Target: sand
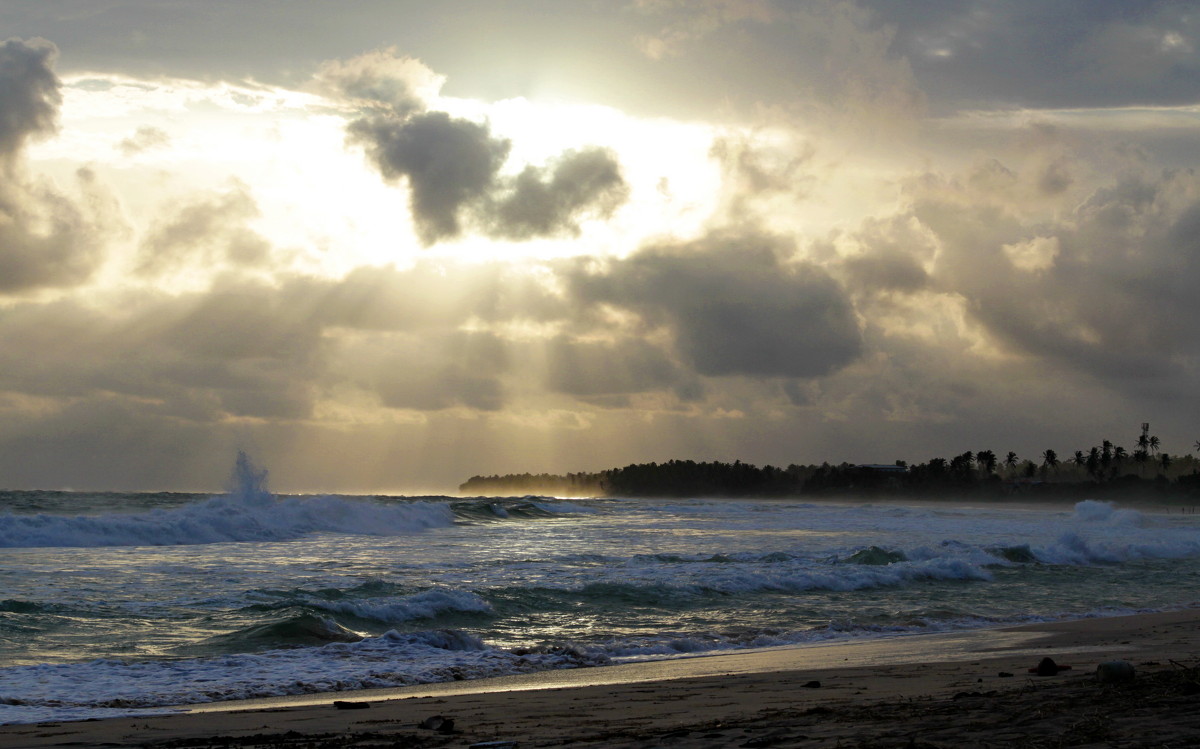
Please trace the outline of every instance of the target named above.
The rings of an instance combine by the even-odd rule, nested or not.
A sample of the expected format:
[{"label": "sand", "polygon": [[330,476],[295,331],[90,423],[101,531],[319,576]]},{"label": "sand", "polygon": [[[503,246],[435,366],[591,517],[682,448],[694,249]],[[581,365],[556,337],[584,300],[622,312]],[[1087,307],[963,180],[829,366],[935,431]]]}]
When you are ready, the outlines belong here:
[{"label": "sand", "polygon": [[[0,726],[0,747],[469,747],[473,745],[504,747],[927,747],[1200,747],[1200,609],[1175,612],[1083,620],[986,631],[908,637],[826,646],[791,647],[653,663],[575,670],[423,687],[220,704],[175,715],[66,723]],[[1096,664],[1118,659],[1134,664],[1137,676],[1131,684],[1099,684],[1095,676]],[[1046,655],[1073,668],[1049,677],[1028,673]],[[335,701],[366,705],[352,709],[338,708]]]}]

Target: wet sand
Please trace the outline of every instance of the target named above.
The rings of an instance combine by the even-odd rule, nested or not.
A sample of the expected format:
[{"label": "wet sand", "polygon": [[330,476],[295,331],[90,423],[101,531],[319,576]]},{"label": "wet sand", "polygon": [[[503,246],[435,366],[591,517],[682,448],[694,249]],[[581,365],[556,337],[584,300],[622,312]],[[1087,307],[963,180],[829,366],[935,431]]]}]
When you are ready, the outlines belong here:
[{"label": "wet sand", "polygon": [[[557,672],[429,686],[206,705],[175,715],[64,723],[0,726],[0,747],[467,747],[475,745],[534,747],[934,747],[1071,746],[1164,747],[1200,745],[1200,609],[1176,612],[1074,621],[997,630],[906,637],[836,645],[781,648],[659,662]],[[1138,674],[1131,684],[1099,684],[1095,677],[1096,664],[1118,658],[1132,663]],[[1050,677],[1028,673],[1045,655],[1073,667]]]}]

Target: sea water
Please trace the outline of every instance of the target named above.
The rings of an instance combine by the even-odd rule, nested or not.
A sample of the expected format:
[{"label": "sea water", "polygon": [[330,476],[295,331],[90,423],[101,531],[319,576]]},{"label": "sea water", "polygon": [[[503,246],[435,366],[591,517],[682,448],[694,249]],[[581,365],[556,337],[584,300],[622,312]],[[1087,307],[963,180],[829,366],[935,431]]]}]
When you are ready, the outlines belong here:
[{"label": "sea water", "polygon": [[1065,506],[936,503],[759,501],[345,496],[283,496],[268,492],[263,474],[242,460],[236,489],[224,495],[39,492],[0,492],[0,724],[141,714],[164,707],[233,699],[407,685],[762,647],[878,637],[1193,606],[1200,598],[1200,516],[1128,509],[1093,500]]}]

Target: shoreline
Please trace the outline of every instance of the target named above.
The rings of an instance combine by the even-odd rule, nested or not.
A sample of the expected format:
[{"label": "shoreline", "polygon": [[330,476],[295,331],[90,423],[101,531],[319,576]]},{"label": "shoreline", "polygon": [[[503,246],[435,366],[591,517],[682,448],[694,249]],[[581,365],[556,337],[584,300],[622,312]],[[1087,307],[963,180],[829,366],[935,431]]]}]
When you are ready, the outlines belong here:
[{"label": "shoreline", "polygon": [[[0,726],[0,745],[7,747],[134,746],[209,746],[219,738],[225,746],[461,746],[488,741],[516,741],[523,745],[643,746],[652,740],[680,747],[737,746],[760,735],[765,740],[782,730],[839,743],[878,728],[877,716],[896,712],[889,724],[901,725],[951,705],[988,712],[981,698],[1003,713],[1005,704],[1052,700],[1048,693],[1064,689],[1063,720],[1086,701],[1113,691],[1095,684],[1095,664],[1117,658],[1134,664],[1139,674],[1136,687],[1144,689],[1200,663],[1200,608],[1165,612],[1041,623],[1002,628],[776,648],[429,685],[185,706],[182,713],[82,721]],[[1050,678],[1031,675],[1027,671],[1046,655],[1073,668]],[[1200,716],[1193,725],[1174,714],[1139,718],[1158,719],[1200,742]],[[445,732],[418,726],[439,716],[453,720],[453,729]],[[361,709],[336,709],[334,701],[367,705]],[[752,746],[788,746],[782,733],[777,741]],[[1127,699],[1102,711],[1113,714]]]}]

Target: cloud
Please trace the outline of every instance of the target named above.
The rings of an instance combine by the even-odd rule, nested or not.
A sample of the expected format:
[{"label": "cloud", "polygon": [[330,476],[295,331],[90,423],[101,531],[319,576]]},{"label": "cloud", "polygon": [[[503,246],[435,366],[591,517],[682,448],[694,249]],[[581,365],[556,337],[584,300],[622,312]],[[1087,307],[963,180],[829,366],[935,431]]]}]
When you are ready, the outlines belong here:
[{"label": "cloud", "polygon": [[[637,3],[644,16],[659,23],[658,31],[638,36],[637,43],[643,54],[659,62],[659,81],[688,87],[687,100],[721,105],[725,109],[761,117],[763,107],[789,113],[811,127],[819,121],[846,135],[848,130],[874,131],[895,128],[900,122],[924,113],[925,97],[906,58],[893,50],[894,28],[882,23],[857,3],[838,0],[791,3],[774,0],[699,0],[649,0]],[[703,81],[708,91],[694,90],[695,81]]]},{"label": "cloud", "polygon": [[231,189],[223,193],[202,197],[178,208],[174,214],[151,229],[140,245],[135,272],[145,276],[159,275],[197,264],[209,266],[219,262],[233,266],[259,266],[269,258],[271,247],[265,238],[247,227],[246,223],[260,214],[257,205],[245,185],[235,184]]},{"label": "cloud", "polygon": [[169,146],[171,137],[164,131],[152,126],[140,126],[135,133],[119,142],[116,147],[127,157],[132,157],[144,151]]},{"label": "cloud", "polygon": [[53,133],[56,129],[58,110],[62,100],[60,81],[52,69],[58,53],[57,47],[49,41],[38,38],[26,40],[11,38],[0,44],[0,155],[11,157],[22,149],[28,139]]},{"label": "cloud", "polygon": [[552,391],[571,395],[594,403],[607,396],[674,390],[682,399],[695,397],[700,387],[695,378],[680,367],[658,346],[639,338],[622,338],[615,341],[597,341],[573,340],[566,336],[557,336],[546,345],[548,369],[546,385]]},{"label": "cloud", "polygon": [[1200,30],[1187,3],[1154,0],[1133,4],[1119,0],[1049,4],[1035,0],[1015,0],[1001,4],[974,2],[895,3],[888,0],[860,0],[876,19],[895,30],[894,51],[910,61],[921,84],[941,112],[978,108],[1001,109],[1016,107],[1117,107],[1133,105],[1192,104],[1200,97]]},{"label": "cloud", "polygon": [[443,80],[417,59],[397,56],[393,47],[344,61],[332,60],[323,64],[316,75],[318,89],[370,110],[380,110],[351,121],[347,129],[349,140],[364,147],[367,157],[388,182],[406,179],[411,194],[410,205],[420,240],[427,246],[460,235],[464,209],[483,200],[494,188],[497,175],[509,153],[510,143],[506,139],[493,138],[487,125],[452,117],[443,111],[427,111],[427,99],[441,87]]},{"label": "cloud", "polygon": [[299,310],[287,309],[268,286],[226,284],[202,293],[169,296],[158,293],[133,294],[83,303],[67,300],[49,304],[26,303],[12,306],[0,313],[0,391],[59,401],[125,399],[145,411],[187,421],[213,423],[229,417],[296,419],[309,415],[323,363],[319,327]]},{"label": "cloud", "polygon": [[566,152],[551,164],[541,168],[529,166],[509,182],[509,187],[496,189],[504,195],[487,209],[487,233],[491,236],[515,239],[526,239],[539,236],[579,235],[579,219],[589,212],[606,219],[628,198],[629,189],[621,174],[620,166],[615,154],[607,149],[591,148]]},{"label": "cloud", "polygon": [[781,211],[791,211],[798,201],[809,198],[821,183],[814,162],[817,150],[814,144],[793,132],[778,130],[766,135],[745,132],[716,138],[708,153],[722,167],[722,204],[720,209],[725,221],[750,225],[778,225]]},{"label": "cloud", "polygon": [[914,189],[913,215],[939,248],[930,273],[932,287],[960,296],[966,312],[1004,349],[1058,363],[1125,389],[1166,386],[1181,392],[1200,364],[1200,333],[1190,323],[1200,312],[1193,290],[1200,281],[1200,245],[1195,241],[1200,224],[1200,178],[1191,170],[1133,171],[1098,189],[1072,211],[1048,221],[1042,213],[1027,213],[1002,200],[1003,193],[972,193],[968,187],[931,180]]},{"label": "cloud", "polygon": [[780,16],[771,4],[762,0],[701,0],[697,2],[685,0],[636,0],[632,5],[641,12],[650,15],[673,14],[681,10],[685,12],[676,15],[655,33],[642,34],[637,37],[636,42],[641,52],[651,59],[656,60],[682,55],[687,48],[703,40],[724,26],[746,20],[768,23]]},{"label": "cloud", "polygon": [[427,246],[460,236],[468,226],[492,237],[523,240],[539,237],[578,234],[578,221],[589,213],[606,219],[629,195],[614,153],[605,149],[589,148],[565,152],[546,166],[528,166],[514,178],[501,177],[501,170],[510,155],[511,141],[493,135],[488,125],[427,108],[444,80],[415,58],[397,56],[394,47],[347,60],[325,62],[316,75],[317,88],[327,95],[347,100],[368,111],[347,125],[348,141],[363,147],[368,159],[388,182],[405,181],[410,191],[410,207],[420,241]]},{"label": "cloud", "polygon": [[876,249],[871,252],[847,258],[844,262],[848,277],[852,279],[855,288],[877,293],[883,291],[897,290],[908,293],[914,292],[926,287],[928,280],[927,273],[911,254],[897,249]]},{"label": "cloud", "polygon": [[506,139],[492,138],[488,126],[453,117],[444,112],[430,112],[405,119],[380,116],[356,120],[348,127],[351,140],[365,146],[368,157],[388,181],[406,178],[411,192],[411,209],[420,240],[427,245],[458,236],[462,230],[461,213],[465,208],[482,200],[494,189],[497,175],[509,152],[510,144]]},{"label": "cloud", "polygon": [[854,360],[861,352],[861,336],[854,310],[843,289],[823,270],[808,262],[782,262],[778,254],[789,250],[778,239],[752,234],[717,234],[689,244],[648,248],[624,260],[613,261],[604,271],[590,271],[580,266],[567,277],[572,294],[584,305],[609,305],[635,313],[647,329],[667,328],[681,357],[701,376],[742,375],[752,377],[818,377],[830,374]]},{"label": "cloud", "polygon": [[[43,288],[74,286],[88,279],[102,260],[102,228],[69,199],[48,184],[41,182],[28,182],[20,178],[0,179],[0,294],[16,294]],[[85,193],[95,192],[94,182],[82,172],[79,181]]]},{"label": "cloud", "polygon": [[[223,274],[209,289],[172,294],[153,289],[102,292],[50,302],[19,302],[0,308],[0,411],[43,414],[46,419],[71,405],[114,402],[157,423],[176,421],[181,430],[203,425],[214,430],[233,422],[300,423],[329,418],[329,408],[358,420],[376,418],[381,408],[426,412],[452,410],[494,412],[508,404],[517,363],[523,382],[533,382],[526,363],[541,337],[535,325],[565,319],[568,308],[525,269],[498,263],[444,267],[427,262],[409,269],[361,268],[340,279],[288,276],[267,283]],[[503,331],[529,323],[536,332],[514,340]]]},{"label": "cloud", "polygon": [[344,375],[378,397],[381,404],[389,408],[425,411],[436,411],[459,407],[484,411],[497,411],[505,405],[503,377],[509,366],[508,352],[504,341],[493,334],[452,331],[438,334],[378,336],[368,340],[345,341],[337,356],[339,367],[352,363]]},{"label": "cloud", "polygon": [[492,237],[523,240],[538,237],[579,234],[579,221],[588,214],[607,219],[629,194],[614,153],[594,147],[565,153],[545,167],[530,166],[512,179],[499,175],[512,146],[507,139],[493,137],[488,126],[434,110],[404,119],[388,115],[361,118],[348,125],[349,139],[364,146],[369,159],[389,182],[405,178],[411,193],[410,206],[420,241],[427,246],[460,236],[469,225]]},{"label": "cloud", "polygon": [[810,175],[803,174],[800,169],[811,161],[815,153],[815,147],[810,143],[801,143],[795,149],[754,143],[749,136],[727,136],[716,139],[709,154],[721,162],[727,174],[727,180],[735,183],[739,191],[754,194],[793,191],[813,179]]},{"label": "cloud", "polygon": [[[87,280],[100,263],[105,217],[90,214],[61,193],[48,181],[32,179],[25,174],[24,147],[30,139],[51,134],[56,131],[58,110],[61,103],[60,83],[52,68],[58,49],[45,39],[9,39],[0,45],[0,294],[17,294],[44,288],[72,286]],[[101,208],[105,201],[91,171],[82,169],[77,172],[79,187],[92,208]]]},{"label": "cloud", "polygon": [[317,89],[324,93],[347,98],[357,105],[371,109],[385,107],[395,116],[402,118],[424,111],[428,103],[442,88],[445,78],[436,74],[420,61],[409,56],[398,56],[396,47],[389,47],[346,60],[329,60],[322,64],[315,77]]},{"label": "cloud", "polygon": [[472,320],[488,323],[528,322],[533,324],[561,319],[566,316],[567,306],[535,276],[503,263],[483,263],[468,265],[444,265],[432,262],[422,262],[402,271],[391,267],[359,267],[336,283],[317,280],[296,280],[283,290],[298,306],[311,305],[324,326],[360,331],[452,331]]}]

